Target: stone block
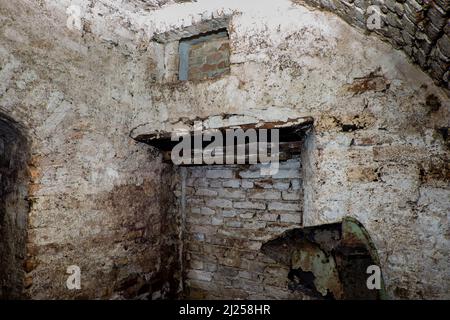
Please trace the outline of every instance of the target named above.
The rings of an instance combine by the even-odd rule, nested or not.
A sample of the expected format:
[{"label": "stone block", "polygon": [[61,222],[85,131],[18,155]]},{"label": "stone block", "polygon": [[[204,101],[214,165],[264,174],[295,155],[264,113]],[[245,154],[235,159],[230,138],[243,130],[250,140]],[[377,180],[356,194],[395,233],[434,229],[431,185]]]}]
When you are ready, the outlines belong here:
[{"label": "stone block", "polygon": [[246,179],[251,179],[260,178],[261,176],[261,175],[260,171],[245,170],[238,172],[239,177]]},{"label": "stone block", "polygon": [[252,219],[255,215],[255,213],[253,212],[244,212],[246,213],[241,213],[240,216],[242,219]]},{"label": "stone block", "polygon": [[432,59],[430,63],[430,72],[433,77],[438,79],[442,79],[445,73],[448,69],[445,68],[444,63],[440,63],[440,61],[438,60]]},{"label": "stone block", "polygon": [[211,199],[213,200],[208,200],[206,203],[207,206],[213,208],[232,208],[233,206],[233,205],[232,201],[224,199]]},{"label": "stone block", "polygon": [[211,169],[206,171],[206,177],[212,179],[216,179],[220,178],[229,179],[233,178],[234,175],[233,170],[215,170]]},{"label": "stone block", "polygon": [[254,230],[263,229],[266,227],[266,223],[261,221],[254,221],[252,222],[245,222],[243,227],[246,229]]},{"label": "stone block", "polygon": [[224,224],[223,223],[223,218],[212,217],[211,222],[211,224],[216,226]]},{"label": "stone block", "polygon": [[247,189],[253,188],[254,187],[254,183],[251,181],[246,180],[242,180],[241,184],[242,188]]},{"label": "stone block", "polygon": [[450,36],[449,36],[446,34],[445,34],[438,40],[437,44],[440,51],[443,54],[448,58],[450,58]]},{"label": "stone block", "polygon": [[241,185],[241,181],[236,179],[237,180],[232,179],[234,180],[228,180],[223,182],[222,185],[223,187],[230,188],[239,188]]},{"label": "stone block", "polygon": [[403,28],[403,30],[413,37],[414,37],[415,33],[417,29],[417,25],[412,21],[416,21],[417,20],[413,20],[411,21],[407,16],[403,16],[402,22]]},{"label": "stone block", "polygon": [[188,231],[192,233],[195,233],[199,234],[200,237],[202,237],[201,234],[203,234],[203,238],[206,235],[213,235],[217,232],[217,228],[207,225],[199,225],[191,224],[189,225],[188,226]]},{"label": "stone block", "polygon": [[203,189],[197,189],[195,193],[195,195],[200,196],[214,197],[218,195],[219,194],[215,191],[210,189],[205,189],[201,188]]},{"label": "stone block", "polygon": [[252,199],[269,200],[279,200],[281,197],[281,193],[280,191],[272,190],[263,190],[255,189],[248,192],[248,198]]},{"label": "stone block", "polygon": [[277,221],[279,216],[278,214],[270,213],[266,213],[262,215],[258,218],[261,220],[265,221],[269,221],[273,222]]},{"label": "stone block", "polygon": [[207,171],[203,168],[198,168],[191,170],[190,174],[192,178],[201,178],[205,177],[206,172],[204,171]]},{"label": "stone block", "polygon": [[233,207],[239,209],[255,209],[262,210],[266,209],[266,205],[263,203],[246,201],[243,201],[239,202],[234,202]]},{"label": "stone block", "polygon": [[385,0],[384,3],[387,8],[391,11],[393,12],[395,11],[395,7],[396,1],[394,0]]},{"label": "stone block", "polygon": [[197,260],[190,260],[189,263],[189,268],[192,269],[198,270],[202,270],[204,269],[204,265],[203,261]]},{"label": "stone block", "polygon": [[401,18],[403,16],[405,9],[404,10],[404,5],[402,3],[398,3],[398,1],[394,6],[394,10],[398,17]]},{"label": "stone block", "polygon": [[276,202],[272,202],[268,204],[268,209],[269,211],[273,210],[278,211],[300,211],[301,209],[300,203],[292,203]]},{"label": "stone block", "polygon": [[288,190],[290,186],[290,182],[276,182],[274,183],[273,184],[273,188],[279,190]]},{"label": "stone block", "polygon": [[442,29],[447,21],[446,12],[436,4],[437,3],[432,2],[430,8],[427,12],[427,17],[431,22],[431,23],[439,29]]},{"label": "stone block", "polygon": [[204,241],[205,239],[205,235],[202,233],[195,233],[194,232],[193,237],[196,241]]},{"label": "stone block", "polygon": [[239,221],[226,221],[225,224],[225,226],[233,228],[242,228],[242,223]]},{"label": "stone block", "polygon": [[427,23],[425,27],[425,33],[431,41],[434,41],[439,37],[441,30],[431,23]]},{"label": "stone block", "polygon": [[290,185],[290,189],[293,190],[300,190],[301,188],[301,183],[299,179],[293,179],[295,180],[291,180]]},{"label": "stone block", "polygon": [[292,191],[294,192],[283,191],[282,194],[282,199],[285,200],[290,201],[288,200],[301,201],[301,195],[300,191]]},{"label": "stone block", "polygon": [[279,163],[279,168],[283,170],[290,169],[297,169],[297,171],[300,167],[300,163],[299,159],[290,159],[286,161],[284,161]]},{"label": "stone block", "polygon": [[201,214],[204,215],[214,215],[216,211],[208,207],[202,207],[201,210]]},{"label": "stone block", "polygon": [[201,208],[199,207],[191,207],[190,210],[191,213],[196,214],[200,214],[201,212]]},{"label": "stone block", "polygon": [[283,222],[299,224],[301,223],[301,213],[293,214],[284,213],[280,215],[280,219],[282,223]]},{"label": "stone block", "polygon": [[235,217],[237,215],[237,211],[235,210],[222,210],[222,216],[225,217]]},{"label": "stone block", "polygon": [[200,215],[201,216],[195,215],[188,215],[186,219],[188,223],[194,224],[197,225],[204,225],[209,224],[211,223],[211,219],[208,217]]},{"label": "stone block", "polygon": [[239,190],[235,190],[221,189],[219,190],[218,191],[218,195],[220,198],[237,199],[242,199],[246,197],[246,195],[245,191]]},{"label": "stone block", "polygon": [[418,22],[418,19],[419,15],[423,10],[422,6],[414,0],[410,0],[404,3],[405,13],[409,20],[413,22],[414,24]]},{"label": "stone block", "polygon": [[271,180],[264,180],[258,181],[258,180],[254,182],[255,188],[262,189],[272,189],[273,187],[273,181]]},{"label": "stone block", "polygon": [[211,281],[212,277],[212,273],[210,272],[198,270],[189,270],[187,273],[187,278],[190,279],[194,280],[207,281],[207,282]]},{"label": "stone block", "polygon": [[388,13],[383,17],[386,24],[392,27],[401,29],[403,26],[401,21],[395,13]]},{"label": "stone block", "polygon": [[222,188],[223,186],[223,184],[221,180],[217,179],[208,179],[208,186],[211,188]]}]

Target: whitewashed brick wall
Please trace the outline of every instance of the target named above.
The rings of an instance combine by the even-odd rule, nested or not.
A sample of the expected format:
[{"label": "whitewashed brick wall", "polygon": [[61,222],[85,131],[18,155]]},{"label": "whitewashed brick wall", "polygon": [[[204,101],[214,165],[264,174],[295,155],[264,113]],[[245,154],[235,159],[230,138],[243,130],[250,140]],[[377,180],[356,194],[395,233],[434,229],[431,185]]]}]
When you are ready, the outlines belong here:
[{"label": "whitewashed brick wall", "polygon": [[279,172],[273,176],[260,176],[260,165],[232,166],[227,165],[192,167],[187,169],[186,186],[186,229],[185,242],[186,255],[185,272],[186,286],[189,298],[231,298],[260,299],[271,298],[277,299],[289,298],[290,294],[287,288],[287,276],[289,270],[266,257],[259,251],[262,243],[281,234],[284,230],[299,226],[302,220],[303,200],[300,159],[292,159],[281,164]]}]

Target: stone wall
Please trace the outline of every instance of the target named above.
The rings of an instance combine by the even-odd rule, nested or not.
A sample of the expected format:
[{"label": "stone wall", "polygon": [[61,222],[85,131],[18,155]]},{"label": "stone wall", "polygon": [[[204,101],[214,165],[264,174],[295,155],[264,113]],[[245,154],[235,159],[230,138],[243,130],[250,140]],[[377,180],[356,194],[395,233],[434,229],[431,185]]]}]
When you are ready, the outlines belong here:
[{"label": "stone wall", "polygon": [[[364,30],[369,30],[366,26],[369,16],[374,12],[367,9],[371,6],[376,6],[381,16],[381,28],[372,30],[387,40],[396,48],[402,49],[413,61],[417,63],[433,77],[437,83],[450,90],[450,0],[371,0],[367,1],[353,0],[346,1],[340,0],[306,0],[307,3],[326,9],[340,16],[347,22]],[[303,1],[293,1],[301,3]]]},{"label": "stone wall", "polygon": [[277,263],[260,252],[261,245],[286,230],[301,225],[303,195],[302,190],[301,170],[299,158],[280,163],[280,171],[272,176],[261,176],[261,165],[243,166],[217,165],[186,168],[186,230],[184,247],[186,256],[185,275],[188,298],[231,299],[283,299],[291,297],[287,285],[289,269]]}]

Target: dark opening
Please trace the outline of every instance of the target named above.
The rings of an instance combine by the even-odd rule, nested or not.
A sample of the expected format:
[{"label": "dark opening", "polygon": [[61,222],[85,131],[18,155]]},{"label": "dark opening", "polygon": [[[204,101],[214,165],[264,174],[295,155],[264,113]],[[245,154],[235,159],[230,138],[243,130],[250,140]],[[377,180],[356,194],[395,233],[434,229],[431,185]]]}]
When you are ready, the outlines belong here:
[{"label": "dark opening", "polygon": [[0,258],[0,299],[5,299],[18,298],[22,297],[23,291],[24,270],[23,266],[26,253],[25,249],[27,221],[29,208],[27,196],[28,192],[28,177],[27,164],[29,156],[28,142],[19,124],[9,117],[0,112]]}]

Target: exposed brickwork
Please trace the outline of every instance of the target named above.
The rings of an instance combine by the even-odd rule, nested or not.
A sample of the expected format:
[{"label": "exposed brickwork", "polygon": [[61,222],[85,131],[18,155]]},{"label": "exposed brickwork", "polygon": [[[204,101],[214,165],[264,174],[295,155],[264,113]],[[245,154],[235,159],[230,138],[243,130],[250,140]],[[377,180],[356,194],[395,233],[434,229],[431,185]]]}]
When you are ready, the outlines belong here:
[{"label": "exposed brickwork", "polygon": [[381,29],[372,30],[382,36],[396,47],[401,49],[433,77],[438,84],[443,86],[450,90],[450,0],[371,0],[367,1],[355,0],[344,1],[340,0],[306,0],[307,3],[327,9],[337,14],[352,25],[367,30],[366,23],[372,12],[366,10],[373,5],[380,7],[382,24]]},{"label": "exposed brickwork", "polygon": [[230,49],[228,36],[225,31],[220,33],[211,35],[200,38],[200,42],[191,45],[189,52],[189,60],[188,64],[189,68],[188,73],[188,79],[193,81],[214,78],[229,72],[230,66]]},{"label": "exposed brickwork", "polygon": [[248,299],[265,298],[282,299],[290,296],[287,286],[288,269],[263,255],[260,251],[262,243],[275,237],[285,230],[300,225],[301,221],[303,196],[300,164],[299,159],[293,159],[281,164],[279,173],[273,176],[260,176],[260,165],[248,167],[228,166],[218,166],[195,168],[189,168],[186,183],[186,233],[185,240],[186,258],[185,273],[189,298],[239,298]]}]

